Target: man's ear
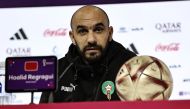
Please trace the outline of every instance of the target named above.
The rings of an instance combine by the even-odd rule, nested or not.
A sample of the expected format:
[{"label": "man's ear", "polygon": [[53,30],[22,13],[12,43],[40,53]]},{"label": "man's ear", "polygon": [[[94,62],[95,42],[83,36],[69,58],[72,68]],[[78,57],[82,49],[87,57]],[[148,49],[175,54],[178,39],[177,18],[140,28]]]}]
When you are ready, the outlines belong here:
[{"label": "man's ear", "polygon": [[74,45],[76,45],[76,43],[74,39],[74,36],[72,31],[69,31],[69,35],[71,40]]},{"label": "man's ear", "polygon": [[113,27],[111,25],[109,28],[109,41],[112,41],[113,31]]}]

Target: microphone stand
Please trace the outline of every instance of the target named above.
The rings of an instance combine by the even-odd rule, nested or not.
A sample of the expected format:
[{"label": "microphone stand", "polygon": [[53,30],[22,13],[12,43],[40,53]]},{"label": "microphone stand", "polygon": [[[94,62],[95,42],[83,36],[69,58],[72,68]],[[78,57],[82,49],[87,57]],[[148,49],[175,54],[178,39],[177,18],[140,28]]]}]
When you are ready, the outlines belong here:
[{"label": "microphone stand", "polygon": [[31,100],[30,104],[34,104],[33,100],[34,96],[34,92],[32,90],[31,95]]}]

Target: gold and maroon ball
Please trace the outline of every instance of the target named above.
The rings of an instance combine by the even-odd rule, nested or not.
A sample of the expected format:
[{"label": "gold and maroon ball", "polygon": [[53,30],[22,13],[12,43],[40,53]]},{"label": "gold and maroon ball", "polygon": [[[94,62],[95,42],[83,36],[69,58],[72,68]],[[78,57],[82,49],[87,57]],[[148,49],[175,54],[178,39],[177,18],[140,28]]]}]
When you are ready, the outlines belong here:
[{"label": "gold and maroon ball", "polygon": [[136,56],[131,59],[123,64],[118,73],[116,77],[116,82],[115,80],[116,87],[116,91],[121,101],[131,101],[138,100],[142,101],[149,100],[168,100],[171,95],[173,87],[173,81],[172,76],[169,70],[169,69],[164,62],[157,58],[150,56]]}]

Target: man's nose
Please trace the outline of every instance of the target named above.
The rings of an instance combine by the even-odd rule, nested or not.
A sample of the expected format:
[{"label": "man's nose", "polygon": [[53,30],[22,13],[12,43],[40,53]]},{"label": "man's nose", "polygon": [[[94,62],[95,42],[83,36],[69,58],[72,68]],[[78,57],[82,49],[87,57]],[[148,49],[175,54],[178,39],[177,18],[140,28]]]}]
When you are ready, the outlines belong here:
[{"label": "man's nose", "polygon": [[88,43],[95,43],[96,42],[96,38],[94,33],[93,32],[89,32],[87,39]]}]

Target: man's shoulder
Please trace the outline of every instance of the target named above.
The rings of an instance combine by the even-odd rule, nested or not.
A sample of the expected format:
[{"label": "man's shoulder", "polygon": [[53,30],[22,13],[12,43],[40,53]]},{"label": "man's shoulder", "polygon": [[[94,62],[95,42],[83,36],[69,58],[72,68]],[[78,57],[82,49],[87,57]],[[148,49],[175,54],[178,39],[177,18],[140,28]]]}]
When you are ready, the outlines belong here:
[{"label": "man's shoulder", "polygon": [[68,62],[66,57],[61,57],[63,58],[58,59],[58,65],[63,65],[67,63]]},{"label": "man's shoulder", "polygon": [[120,55],[121,55],[125,57],[131,58],[137,55],[133,52],[127,49],[121,44],[119,42],[113,41],[111,45],[111,49],[112,47],[114,51],[111,52],[118,52],[115,54]]},{"label": "man's shoulder", "polygon": [[127,49],[125,49],[123,53],[128,56],[131,57],[137,56],[138,55],[133,52]]}]

